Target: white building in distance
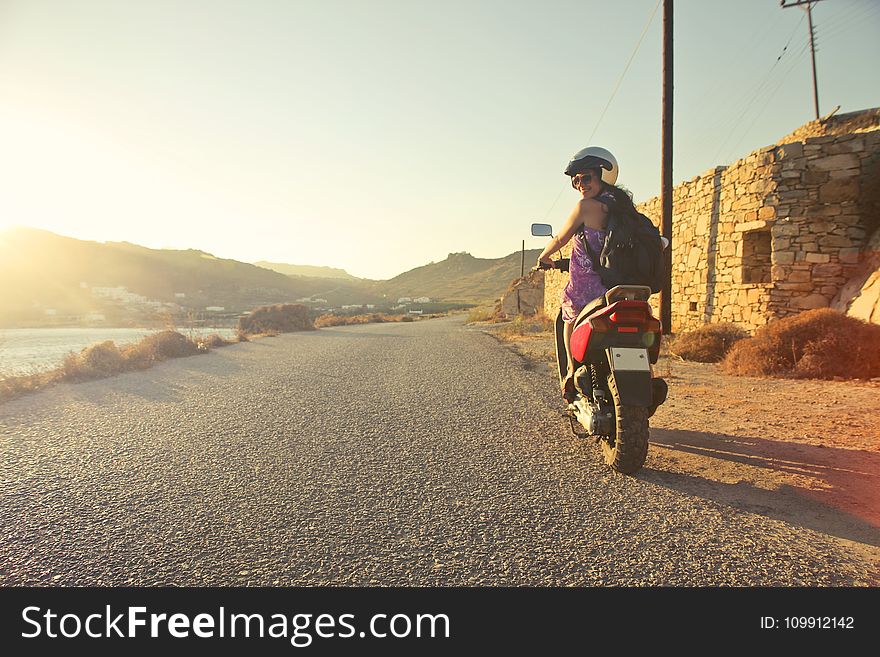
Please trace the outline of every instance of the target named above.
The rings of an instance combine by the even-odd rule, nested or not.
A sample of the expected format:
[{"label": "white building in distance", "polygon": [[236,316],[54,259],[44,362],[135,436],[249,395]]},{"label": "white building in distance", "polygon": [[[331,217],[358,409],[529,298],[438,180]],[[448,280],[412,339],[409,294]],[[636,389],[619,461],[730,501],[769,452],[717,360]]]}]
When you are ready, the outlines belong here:
[{"label": "white building in distance", "polygon": [[148,301],[147,297],[130,292],[126,288],[121,286],[113,287],[99,287],[91,287],[91,293],[93,297],[110,299],[126,303],[142,304]]}]

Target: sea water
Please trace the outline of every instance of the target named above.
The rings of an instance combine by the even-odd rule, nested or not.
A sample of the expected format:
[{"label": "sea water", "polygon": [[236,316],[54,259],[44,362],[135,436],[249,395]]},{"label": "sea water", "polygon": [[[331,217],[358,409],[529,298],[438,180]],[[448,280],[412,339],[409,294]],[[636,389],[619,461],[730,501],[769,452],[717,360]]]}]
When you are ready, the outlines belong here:
[{"label": "sea water", "polygon": [[[51,370],[61,365],[66,355],[71,352],[77,353],[93,344],[110,340],[120,346],[138,341],[145,336],[159,331],[157,329],[135,328],[37,328],[33,329],[0,329],[0,378]],[[180,329],[181,333],[188,337],[204,336],[214,333],[226,338],[234,337],[236,330],[231,328],[212,328],[200,327],[193,329]]]}]

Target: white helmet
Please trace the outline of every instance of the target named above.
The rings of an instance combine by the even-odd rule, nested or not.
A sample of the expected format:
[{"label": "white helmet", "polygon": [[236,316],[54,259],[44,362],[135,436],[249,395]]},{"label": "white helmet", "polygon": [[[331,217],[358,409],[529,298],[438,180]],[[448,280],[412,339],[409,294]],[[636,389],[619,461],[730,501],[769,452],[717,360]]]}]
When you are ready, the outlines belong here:
[{"label": "white helmet", "polygon": [[619,171],[617,160],[611,152],[604,148],[592,146],[578,151],[572,158],[564,171],[565,175],[572,176],[578,173],[582,173],[595,168],[601,168],[601,175],[603,182],[612,185],[616,183]]}]

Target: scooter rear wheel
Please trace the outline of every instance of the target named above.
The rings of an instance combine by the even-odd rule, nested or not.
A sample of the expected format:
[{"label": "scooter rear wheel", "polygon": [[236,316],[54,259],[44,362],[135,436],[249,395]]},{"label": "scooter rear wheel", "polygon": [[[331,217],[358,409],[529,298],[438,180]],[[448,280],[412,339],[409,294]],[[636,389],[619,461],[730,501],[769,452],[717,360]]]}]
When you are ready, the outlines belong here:
[{"label": "scooter rear wheel", "polygon": [[609,373],[608,380],[608,386],[614,402],[615,426],[615,437],[613,443],[606,438],[601,441],[605,462],[613,469],[624,474],[633,474],[641,468],[646,460],[649,435],[648,409],[643,407],[622,405],[613,375]]}]

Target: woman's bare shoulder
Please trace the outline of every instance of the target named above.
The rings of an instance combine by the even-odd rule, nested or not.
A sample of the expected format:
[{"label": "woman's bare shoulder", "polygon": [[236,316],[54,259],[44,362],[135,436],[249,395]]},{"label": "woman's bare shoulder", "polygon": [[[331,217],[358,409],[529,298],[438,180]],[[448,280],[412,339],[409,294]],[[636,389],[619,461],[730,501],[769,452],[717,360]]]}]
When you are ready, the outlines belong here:
[{"label": "woman's bare shoulder", "polygon": [[608,212],[608,208],[603,202],[593,198],[581,198],[578,202],[578,215],[586,226],[591,228],[600,229],[604,228],[606,216]]},{"label": "woman's bare shoulder", "polygon": [[579,209],[589,212],[600,212],[603,214],[607,213],[607,207],[605,203],[595,198],[582,198],[578,200],[578,205]]}]

